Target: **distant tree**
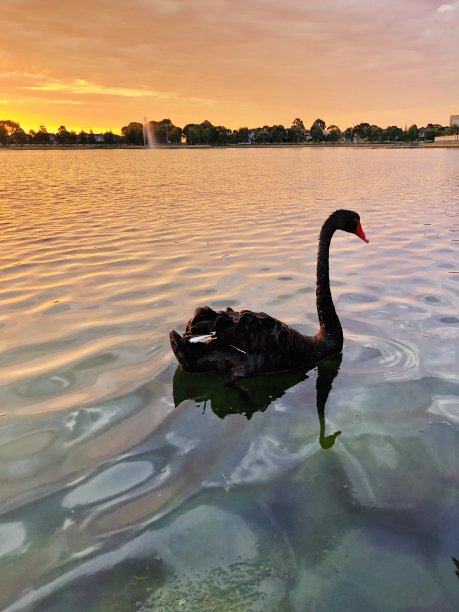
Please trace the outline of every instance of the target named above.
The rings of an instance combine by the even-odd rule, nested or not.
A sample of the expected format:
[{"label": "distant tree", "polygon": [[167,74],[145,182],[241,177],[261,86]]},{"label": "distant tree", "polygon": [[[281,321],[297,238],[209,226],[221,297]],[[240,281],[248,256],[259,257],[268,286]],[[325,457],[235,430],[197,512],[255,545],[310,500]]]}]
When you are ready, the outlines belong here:
[{"label": "distant tree", "polygon": [[157,143],[162,144],[177,144],[181,142],[182,136],[182,129],[174,125],[170,119],[163,119],[158,122],[153,121],[149,123],[150,128],[153,129],[154,136]]},{"label": "distant tree", "polygon": [[[182,135],[184,137],[187,144],[194,145],[202,144],[215,145],[223,145],[238,141],[238,136],[237,131],[233,132],[224,126],[214,126],[210,121],[206,120],[199,124],[186,124],[183,130],[180,128],[176,128],[176,142],[181,142]],[[174,128],[172,128],[172,135],[174,132]],[[246,128],[241,128],[244,130],[249,130]]]},{"label": "distant tree", "polygon": [[172,126],[172,127],[169,134],[169,140],[171,144],[180,144],[182,140],[182,130],[180,127],[176,126]]},{"label": "distant tree", "polygon": [[235,144],[239,144],[246,143],[249,141],[249,130],[247,127],[243,127],[236,130],[234,130],[232,134],[232,140]]},{"label": "distant tree", "polygon": [[310,132],[313,142],[319,142],[323,140],[324,138],[324,132],[321,128],[317,127],[311,129]]},{"label": "distant tree", "polygon": [[315,120],[311,127],[311,131],[314,129],[319,128],[323,130],[325,130],[326,126],[326,122],[319,118]]},{"label": "distant tree", "polygon": [[126,126],[122,127],[121,132],[124,139],[127,144],[138,145],[143,145],[143,138],[144,140],[143,131],[143,124],[138,122],[131,122]]},{"label": "distant tree", "polygon": [[459,125],[457,124],[453,124],[446,130],[448,135],[454,135],[459,134]]},{"label": "distant tree", "polygon": [[111,131],[104,133],[104,139],[107,134],[111,134],[113,136],[107,136],[110,138],[114,137],[113,138],[113,145],[119,145],[121,141],[121,137],[119,134],[113,133]]},{"label": "distant tree", "polygon": [[29,138],[28,136],[22,128],[18,127],[15,131],[11,138],[12,138],[14,144],[23,145],[29,142]]},{"label": "distant tree", "polygon": [[15,133],[16,130],[21,129],[19,123],[9,120],[0,120],[0,125],[4,127],[9,138],[11,136]]},{"label": "distant tree", "polygon": [[383,129],[376,125],[372,124],[370,127],[368,134],[368,139],[372,142],[381,142],[383,135]]},{"label": "distant tree", "polygon": [[200,127],[196,124],[189,124],[184,128],[184,132],[186,136],[186,143],[190,145],[196,145],[201,144],[201,132]]},{"label": "distant tree", "polygon": [[41,125],[38,130],[35,136],[35,142],[41,144],[49,144],[50,140],[50,136],[45,126]]},{"label": "distant tree", "polygon": [[214,145],[218,143],[218,130],[209,120],[204,120],[199,126],[195,126],[199,129],[200,137],[200,144]]},{"label": "distant tree", "polygon": [[163,119],[157,123],[154,132],[156,142],[160,144],[169,144],[170,142],[169,135],[169,131],[172,130],[173,125],[171,119]]},{"label": "distant tree", "polygon": [[87,133],[83,130],[82,129],[78,135],[78,136],[77,140],[79,144],[84,145],[88,144],[88,137]]},{"label": "distant tree", "polygon": [[434,124],[430,123],[426,125],[425,136],[425,140],[429,141],[433,141],[434,140],[436,136],[440,136],[445,135],[446,131],[447,133],[447,128],[438,124]]},{"label": "distant tree", "polygon": [[430,128],[426,128],[424,133],[424,137],[425,141],[434,141],[435,137],[439,135],[439,133],[437,130]]},{"label": "distant tree", "polygon": [[407,131],[406,136],[407,140],[412,142],[418,140],[419,132],[418,128],[416,124],[414,124],[410,126],[410,127]]},{"label": "distant tree", "polygon": [[216,137],[217,139],[216,144],[221,145],[225,145],[230,144],[232,131],[224,126],[216,126],[216,133],[217,131]]},{"label": "distant tree", "polygon": [[201,127],[198,125],[194,125],[194,126],[190,128],[189,132],[191,140],[190,139],[190,144],[198,145],[203,143],[203,136]]},{"label": "distant tree", "polygon": [[268,126],[264,126],[263,128],[257,128],[255,131],[254,137],[254,141],[257,143],[262,143],[262,144],[266,143],[269,136],[269,130]]},{"label": "distant tree", "polygon": [[8,145],[10,143],[19,144],[23,144],[27,142],[28,138],[24,131],[20,126],[19,123],[9,120],[1,120],[0,123],[1,132],[0,137],[5,140],[4,144]]},{"label": "distant tree", "polygon": [[295,143],[304,142],[305,138],[305,132],[306,132],[303,121],[299,118],[295,118],[288,132],[288,140]]},{"label": "distant tree", "polygon": [[327,139],[328,141],[336,143],[337,142],[341,139],[342,135],[341,131],[339,127],[335,125],[330,125],[332,126],[328,126],[327,130],[328,134],[327,135]]},{"label": "distant tree", "polygon": [[316,119],[312,125],[310,131],[312,139],[314,142],[318,142],[323,140],[324,139],[324,135],[326,124],[322,119]]},{"label": "distant tree", "polygon": [[89,132],[87,135],[87,144],[90,145],[94,145],[96,141],[95,140],[95,136],[92,129],[91,128]]},{"label": "distant tree", "polygon": [[0,145],[4,146],[8,144],[8,134],[7,129],[3,124],[3,122],[0,122]]},{"label": "distant tree", "polygon": [[58,129],[56,136],[57,141],[62,145],[67,145],[71,143],[72,139],[71,133],[68,131],[64,125],[61,125]]},{"label": "distant tree", "polygon": [[391,142],[403,141],[405,137],[404,131],[397,126],[388,126],[384,131],[383,136],[386,141]]},{"label": "distant tree", "polygon": [[113,145],[115,142],[115,136],[112,131],[108,131],[103,134],[104,143],[109,145]]},{"label": "distant tree", "polygon": [[354,132],[353,128],[347,128],[343,133],[343,135],[346,141],[351,142],[353,142],[354,138]]},{"label": "distant tree", "polygon": [[273,143],[281,143],[286,142],[287,138],[287,131],[283,125],[279,124],[280,125],[275,125],[268,129],[268,142]]},{"label": "distant tree", "polygon": [[354,138],[356,138],[361,141],[365,141],[369,139],[370,135],[370,124],[364,122],[357,125],[353,127]]},{"label": "distant tree", "polygon": [[190,138],[191,134],[189,132],[190,129],[195,127],[196,124],[191,123],[185,125],[182,131],[185,138],[185,142],[188,144],[194,144],[196,143],[191,142]]},{"label": "distant tree", "polygon": [[439,124],[435,124],[429,123],[428,125],[427,123],[426,129],[433,129],[439,131],[437,132],[441,132],[446,129],[446,128]]},{"label": "distant tree", "polygon": [[174,125],[170,119],[160,119],[162,120],[154,123],[154,132],[156,141],[160,144],[179,144],[182,140],[182,129]]},{"label": "distant tree", "polygon": [[292,123],[292,128],[295,127],[303,131],[305,130],[305,127],[303,121],[302,122],[301,118],[295,118]]}]

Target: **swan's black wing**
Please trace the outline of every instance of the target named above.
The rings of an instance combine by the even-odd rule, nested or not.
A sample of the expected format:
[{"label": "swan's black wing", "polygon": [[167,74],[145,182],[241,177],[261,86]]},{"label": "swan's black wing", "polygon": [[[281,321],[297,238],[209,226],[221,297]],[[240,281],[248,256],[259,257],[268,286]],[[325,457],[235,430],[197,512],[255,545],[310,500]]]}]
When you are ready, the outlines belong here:
[{"label": "swan's black wing", "polygon": [[307,357],[316,338],[307,338],[284,323],[262,312],[258,313],[247,310],[238,312],[228,308],[224,311],[215,311],[208,307],[202,307],[197,309],[187,325],[185,334],[181,337],[175,332],[171,332],[171,345],[179,361],[184,368],[193,371],[230,371],[236,376],[248,376],[254,374],[285,370],[306,365],[311,361]]}]

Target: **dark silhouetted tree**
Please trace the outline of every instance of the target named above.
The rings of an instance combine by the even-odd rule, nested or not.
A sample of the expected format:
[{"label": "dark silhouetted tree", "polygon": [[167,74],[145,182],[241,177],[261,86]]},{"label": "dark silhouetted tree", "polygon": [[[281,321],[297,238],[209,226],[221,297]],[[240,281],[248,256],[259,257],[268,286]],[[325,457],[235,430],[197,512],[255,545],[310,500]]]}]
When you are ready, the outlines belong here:
[{"label": "dark silhouetted tree", "polygon": [[324,138],[324,133],[326,125],[324,121],[323,120],[318,118],[314,122],[311,127],[310,133],[312,138],[314,142],[318,142],[323,140]]},{"label": "dark silhouetted tree", "polygon": [[38,130],[35,136],[35,142],[41,144],[49,144],[50,142],[50,136],[45,126],[41,125]]},{"label": "dark silhouetted tree", "polygon": [[126,126],[122,127],[121,132],[124,139],[127,144],[138,145],[144,145],[143,124],[138,122],[131,122]]},{"label": "dark silhouetted tree", "polygon": [[419,135],[419,131],[417,125],[413,123],[407,131],[407,140],[411,141],[415,141],[417,140]]},{"label": "dark silhouetted tree", "polygon": [[339,127],[333,124],[334,125],[328,126],[327,131],[328,132],[327,137],[327,141],[334,143],[338,142],[341,138],[342,136],[341,131]]}]

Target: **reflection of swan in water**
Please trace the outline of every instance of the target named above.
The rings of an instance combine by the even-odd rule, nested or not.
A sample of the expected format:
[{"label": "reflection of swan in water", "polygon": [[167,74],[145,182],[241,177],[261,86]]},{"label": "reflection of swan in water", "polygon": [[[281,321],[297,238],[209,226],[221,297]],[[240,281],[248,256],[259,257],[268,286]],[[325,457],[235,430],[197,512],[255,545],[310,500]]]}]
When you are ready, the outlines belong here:
[{"label": "reflection of swan in water", "polygon": [[[179,366],[176,370],[173,381],[173,395],[175,407],[186,400],[191,399],[204,406],[204,411],[209,403],[211,408],[218,417],[223,418],[231,414],[243,414],[249,420],[255,412],[263,412],[267,409],[271,402],[283,396],[288,389],[308,378],[306,369],[302,369],[263,376],[253,377],[244,381],[244,395],[226,384],[227,376],[223,374],[190,373],[185,371]],[[320,426],[319,442],[323,449],[331,448],[341,432],[337,431],[331,435],[325,436],[325,410],[326,402],[343,357],[339,355],[321,362],[317,367],[318,371],[316,386],[316,404]]]},{"label": "reflection of swan in water", "polygon": [[326,360],[318,365],[318,374],[316,382],[316,404],[320,425],[320,430],[319,441],[322,448],[326,449],[332,447],[336,439],[341,433],[341,431],[337,431],[331,435],[325,436],[325,406],[335,378],[337,376],[342,359],[341,354],[333,358]]}]

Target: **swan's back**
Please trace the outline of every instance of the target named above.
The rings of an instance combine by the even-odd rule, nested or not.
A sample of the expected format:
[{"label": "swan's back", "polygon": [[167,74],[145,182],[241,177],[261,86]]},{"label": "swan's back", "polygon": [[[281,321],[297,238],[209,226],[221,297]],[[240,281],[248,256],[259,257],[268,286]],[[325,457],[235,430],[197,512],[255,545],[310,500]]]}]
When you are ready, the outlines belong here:
[{"label": "swan's back", "polygon": [[183,368],[190,371],[228,371],[235,377],[242,377],[257,374],[292,369],[315,361],[309,357],[317,339],[308,337],[264,312],[257,313],[249,310],[235,311],[231,308],[221,311],[215,311],[208,306],[198,308],[187,324],[185,333],[181,336],[173,330],[170,335],[172,349]]}]

